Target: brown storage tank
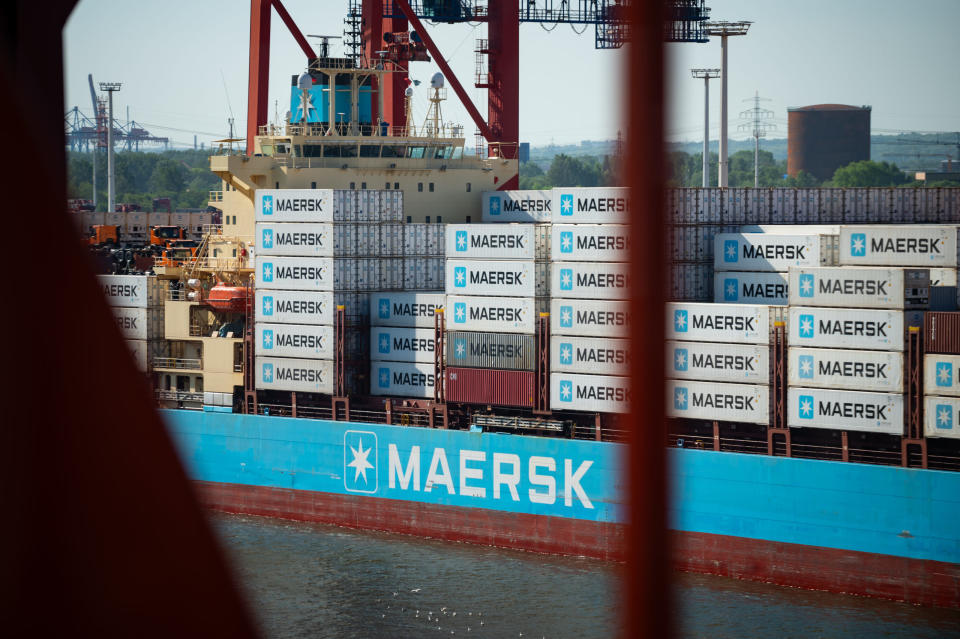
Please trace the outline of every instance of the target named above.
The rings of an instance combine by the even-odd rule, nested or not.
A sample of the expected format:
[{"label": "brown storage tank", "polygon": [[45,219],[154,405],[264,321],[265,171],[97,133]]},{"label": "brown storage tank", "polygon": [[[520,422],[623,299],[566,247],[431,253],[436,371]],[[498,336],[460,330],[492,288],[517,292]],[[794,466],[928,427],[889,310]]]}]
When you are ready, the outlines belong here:
[{"label": "brown storage tank", "polygon": [[446,383],[445,387],[446,399],[451,402],[456,402],[529,408],[534,406],[535,372],[525,371],[447,367],[446,372]]},{"label": "brown storage tank", "polygon": [[824,180],[832,178],[836,169],[857,161],[870,160],[870,124],[871,106],[860,107],[836,104],[823,104],[788,109],[788,159],[787,172],[793,178],[802,170]]}]

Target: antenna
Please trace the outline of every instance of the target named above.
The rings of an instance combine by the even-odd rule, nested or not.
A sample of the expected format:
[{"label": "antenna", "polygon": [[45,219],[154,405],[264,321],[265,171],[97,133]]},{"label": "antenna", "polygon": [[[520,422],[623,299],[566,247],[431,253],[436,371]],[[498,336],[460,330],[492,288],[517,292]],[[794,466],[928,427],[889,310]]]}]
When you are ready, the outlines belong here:
[{"label": "antenna", "polygon": [[320,40],[319,54],[318,57],[323,58],[329,57],[329,41],[332,39],[342,39],[342,36],[334,35],[329,35],[307,34],[307,38],[315,38]]},{"label": "antenna", "polygon": [[774,124],[763,121],[774,116],[774,112],[760,107],[760,101],[771,101],[767,98],[761,98],[757,91],[754,97],[743,100],[745,101],[753,101],[754,105],[752,108],[740,113],[740,118],[752,121],[738,125],[738,130],[748,130],[752,127],[751,135],[755,138],[754,179],[754,188],[758,188],[758,167],[759,139],[765,136],[767,131],[777,128]]}]

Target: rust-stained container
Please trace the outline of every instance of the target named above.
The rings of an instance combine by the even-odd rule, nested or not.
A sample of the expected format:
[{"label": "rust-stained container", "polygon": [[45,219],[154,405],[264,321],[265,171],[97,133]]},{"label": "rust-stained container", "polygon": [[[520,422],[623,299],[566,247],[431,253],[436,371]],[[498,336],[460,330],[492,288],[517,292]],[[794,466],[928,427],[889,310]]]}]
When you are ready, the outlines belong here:
[{"label": "rust-stained container", "polygon": [[534,406],[535,380],[535,373],[531,371],[518,371],[494,369],[480,369],[453,367],[447,367],[446,372],[446,382],[445,391],[447,401],[501,406],[530,407]]},{"label": "rust-stained container", "polygon": [[932,311],[925,313],[924,332],[925,351],[929,353],[946,354],[960,354],[960,312],[936,312]]},{"label": "rust-stained container", "polygon": [[469,332],[451,332],[447,333],[446,343],[447,347],[446,360],[448,364],[460,367],[517,370],[534,370],[536,360],[534,335],[507,333]]}]

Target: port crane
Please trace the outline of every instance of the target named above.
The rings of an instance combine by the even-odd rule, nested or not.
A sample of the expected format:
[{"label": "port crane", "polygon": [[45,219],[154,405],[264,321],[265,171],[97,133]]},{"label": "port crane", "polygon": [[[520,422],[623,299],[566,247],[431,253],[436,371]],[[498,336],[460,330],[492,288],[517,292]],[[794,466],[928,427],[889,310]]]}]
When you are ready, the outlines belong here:
[{"label": "port crane", "polygon": [[[479,137],[486,141],[489,156],[516,159],[519,149],[519,24],[535,23],[547,26],[562,24],[595,28],[595,48],[617,49],[630,39],[629,13],[632,0],[350,0],[345,23],[344,39],[348,58],[391,69],[383,81],[384,113],[374,113],[373,118],[403,127],[406,118],[404,92],[408,84],[407,70],[409,62],[433,59],[475,123]],[[251,0],[247,138],[247,152],[252,154],[254,138],[268,116],[267,98],[271,9],[275,10],[310,62],[318,57],[280,0]],[[488,38],[477,41],[475,86],[488,90],[487,119],[482,116],[426,29],[424,21],[436,24],[487,23]],[[703,0],[670,0],[663,35],[667,42],[708,42],[705,24],[710,16]],[[517,176],[503,188],[516,188]]]}]

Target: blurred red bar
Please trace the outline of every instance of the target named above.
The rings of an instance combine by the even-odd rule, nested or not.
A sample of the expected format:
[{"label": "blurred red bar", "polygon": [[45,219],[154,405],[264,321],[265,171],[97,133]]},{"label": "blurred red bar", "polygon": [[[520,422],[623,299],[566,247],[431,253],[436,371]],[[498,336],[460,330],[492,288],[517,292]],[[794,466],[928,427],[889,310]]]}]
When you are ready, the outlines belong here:
[{"label": "blurred red bar", "polygon": [[631,42],[625,49],[629,62],[624,66],[625,84],[629,85],[629,101],[624,108],[627,145],[624,184],[632,188],[631,222],[632,244],[630,271],[634,294],[631,304],[632,320],[632,409],[626,483],[629,488],[629,508],[628,557],[624,582],[624,637],[662,638],[672,636],[671,602],[672,594],[668,562],[671,555],[666,516],[666,427],[664,411],[663,346],[664,334],[663,319],[664,293],[666,289],[664,210],[664,161],[663,134],[664,107],[663,66],[664,2],[631,2]]},{"label": "blurred red bar", "polygon": [[534,402],[535,380],[535,373],[531,371],[524,371],[447,367],[446,372],[446,397],[448,401],[518,407],[532,407]]}]

